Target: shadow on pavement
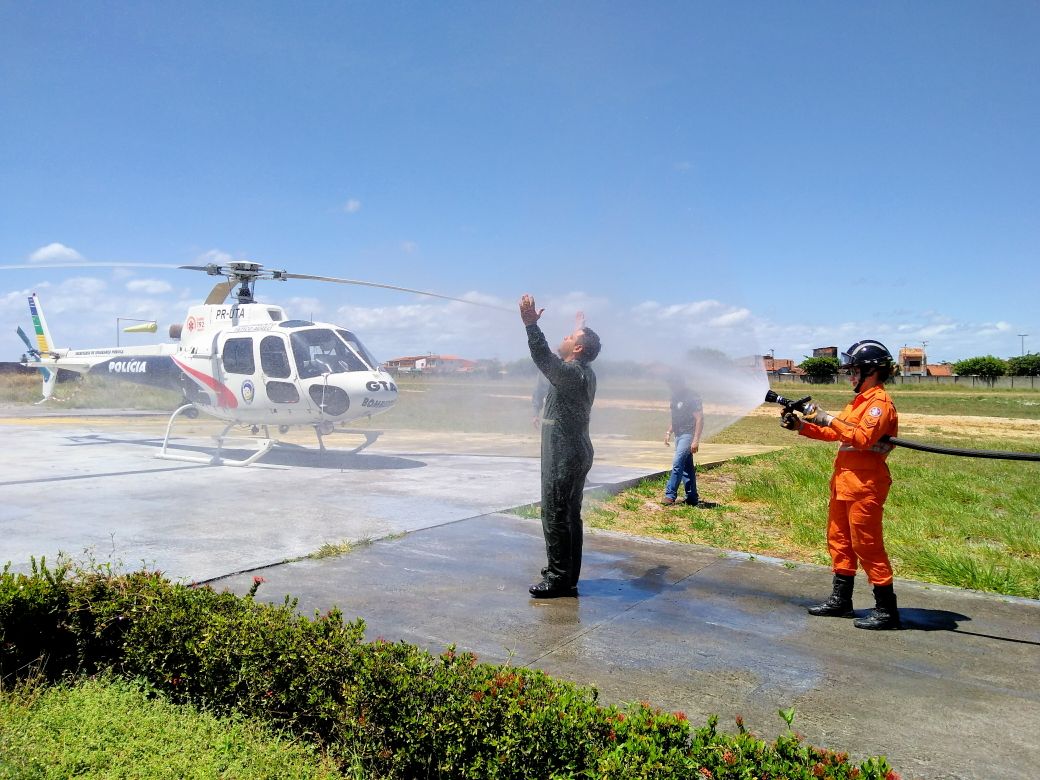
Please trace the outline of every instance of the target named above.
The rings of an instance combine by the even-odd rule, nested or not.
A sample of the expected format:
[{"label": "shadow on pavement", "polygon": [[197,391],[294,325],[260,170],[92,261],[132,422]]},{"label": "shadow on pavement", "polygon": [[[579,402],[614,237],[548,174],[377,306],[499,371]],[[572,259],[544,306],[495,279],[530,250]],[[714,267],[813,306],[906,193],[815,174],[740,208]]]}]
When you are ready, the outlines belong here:
[{"label": "shadow on pavement", "polygon": [[941,610],[937,610],[910,608],[900,608],[900,614],[904,630],[933,631],[946,631],[958,634],[1040,647],[1040,642],[1035,641],[962,630],[958,623],[972,621],[971,617],[958,613]]},{"label": "shadow on pavement", "polygon": [[[307,468],[332,469],[344,471],[373,470],[395,470],[421,468],[428,465],[423,461],[395,456],[366,454],[345,450],[328,450],[311,449],[297,445],[280,443],[255,465],[291,466]],[[131,444],[158,450],[162,448],[162,440],[157,438],[123,438],[94,434],[70,436],[70,446],[85,446],[107,444]],[[195,453],[206,456],[213,455],[216,451],[215,446],[201,446],[170,442],[168,450]],[[227,459],[244,459],[251,451],[226,447],[221,451]]]}]

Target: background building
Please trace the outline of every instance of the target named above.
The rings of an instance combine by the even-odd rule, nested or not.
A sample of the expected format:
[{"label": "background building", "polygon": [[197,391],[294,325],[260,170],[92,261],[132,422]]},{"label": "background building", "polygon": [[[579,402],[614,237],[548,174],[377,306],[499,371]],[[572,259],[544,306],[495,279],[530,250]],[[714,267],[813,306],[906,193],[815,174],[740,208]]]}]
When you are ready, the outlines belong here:
[{"label": "background building", "polygon": [[418,356],[406,356],[394,358],[385,362],[385,366],[389,371],[399,373],[423,373],[428,374],[443,373],[464,373],[471,372],[477,365],[476,361],[452,355],[440,355],[429,354]]},{"label": "background building", "polygon": [[899,356],[898,361],[900,372],[903,376],[923,376],[927,375],[927,365],[925,352],[923,348],[916,348],[904,347],[899,350]]}]

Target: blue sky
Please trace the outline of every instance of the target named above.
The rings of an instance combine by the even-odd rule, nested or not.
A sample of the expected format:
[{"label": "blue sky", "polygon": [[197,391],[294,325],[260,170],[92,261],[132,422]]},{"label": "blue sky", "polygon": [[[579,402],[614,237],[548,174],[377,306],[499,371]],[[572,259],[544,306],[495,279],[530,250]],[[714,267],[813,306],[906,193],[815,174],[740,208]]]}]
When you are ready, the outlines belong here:
[{"label": "blue sky", "polygon": [[[15,360],[22,350],[13,329],[28,322],[24,295],[38,290],[58,342],[78,348],[112,343],[116,317],[158,318],[163,329],[204,296],[212,281],[201,274],[161,269],[48,269],[48,261],[195,263],[211,258],[243,258],[301,273],[333,275],[425,289],[510,306],[526,291],[547,308],[546,329],[561,335],[578,307],[604,338],[604,359],[678,355],[695,346],[800,359],[814,348],[876,337],[893,349],[927,342],[930,362],[1040,350],[1040,4],[1033,2],[832,2],[220,3],[0,2],[0,264],[33,264],[33,269],[0,271],[0,357]],[[512,359],[526,351],[518,317],[411,296],[304,281],[260,287],[260,297],[285,304],[293,314],[351,326],[381,358],[432,351]]]}]

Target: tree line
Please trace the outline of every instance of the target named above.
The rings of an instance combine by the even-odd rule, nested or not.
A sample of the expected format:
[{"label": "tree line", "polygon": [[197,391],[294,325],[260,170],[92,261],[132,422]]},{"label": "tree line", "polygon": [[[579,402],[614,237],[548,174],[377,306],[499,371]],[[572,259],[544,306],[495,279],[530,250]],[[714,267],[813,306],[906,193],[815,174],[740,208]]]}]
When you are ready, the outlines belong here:
[{"label": "tree line", "polygon": [[[954,374],[962,376],[977,376],[989,378],[1004,376],[1040,376],[1040,353],[1030,353],[1022,356],[1003,359],[990,355],[969,358],[950,364]],[[821,379],[833,377],[838,373],[840,366],[838,359],[833,357],[808,357],[798,365],[810,378]],[[899,374],[899,367],[896,365],[895,375]]]}]

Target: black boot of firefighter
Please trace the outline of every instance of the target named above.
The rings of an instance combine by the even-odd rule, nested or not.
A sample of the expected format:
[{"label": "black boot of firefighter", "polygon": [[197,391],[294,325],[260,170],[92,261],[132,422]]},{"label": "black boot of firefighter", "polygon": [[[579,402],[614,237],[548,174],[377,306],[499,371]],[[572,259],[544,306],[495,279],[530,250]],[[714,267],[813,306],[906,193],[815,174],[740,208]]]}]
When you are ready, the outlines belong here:
[{"label": "black boot of firefighter", "polygon": [[815,616],[852,617],[853,613],[852,595],[856,576],[835,573],[833,579],[833,590],[831,596],[823,603],[807,608],[810,614]]},{"label": "black boot of firefighter", "polygon": [[854,621],[854,627],[871,630],[890,630],[902,628],[897,606],[897,602],[892,583],[884,586],[877,585],[873,586],[876,604],[875,608],[869,612],[867,616]]}]

